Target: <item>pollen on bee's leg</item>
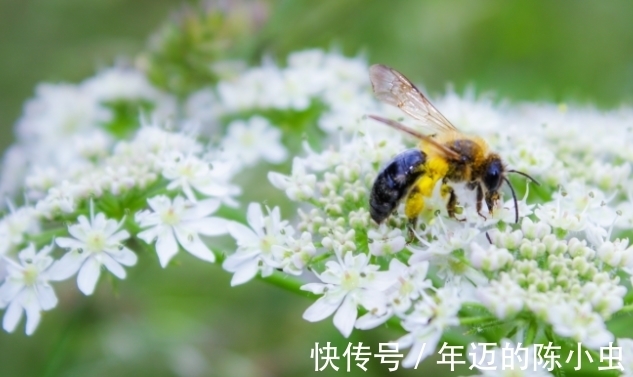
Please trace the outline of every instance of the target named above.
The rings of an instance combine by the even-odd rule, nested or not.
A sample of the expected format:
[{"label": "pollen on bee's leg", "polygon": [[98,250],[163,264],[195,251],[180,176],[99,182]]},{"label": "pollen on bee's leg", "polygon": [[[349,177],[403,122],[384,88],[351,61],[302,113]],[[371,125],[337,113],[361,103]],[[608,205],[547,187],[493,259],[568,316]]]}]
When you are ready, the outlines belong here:
[{"label": "pollen on bee's leg", "polygon": [[424,208],[424,197],[420,191],[415,186],[408,196],[405,203],[405,214],[408,219],[412,219],[417,218]]},{"label": "pollen on bee's leg", "polygon": [[415,229],[417,225],[417,221],[418,219],[419,218],[415,217],[414,218],[410,218],[407,225],[408,235],[406,241],[406,245],[410,245],[414,242],[416,238]]}]

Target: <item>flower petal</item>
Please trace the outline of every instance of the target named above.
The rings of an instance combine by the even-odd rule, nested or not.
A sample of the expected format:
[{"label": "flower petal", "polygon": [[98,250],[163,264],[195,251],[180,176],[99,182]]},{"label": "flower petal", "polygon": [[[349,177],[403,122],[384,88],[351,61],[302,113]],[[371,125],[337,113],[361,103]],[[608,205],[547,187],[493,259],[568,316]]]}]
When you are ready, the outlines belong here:
[{"label": "flower petal", "polygon": [[402,362],[402,366],[408,368],[414,367],[418,363],[422,361],[433,353],[434,353],[441,336],[441,331],[433,331],[424,342],[419,339],[416,339],[413,344],[408,354]]},{"label": "flower petal", "polygon": [[81,292],[87,295],[91,295],[94,291],[97,282],[100,275],[100,270],[101,264],[94,258],[88,258],[83,264],[79,272],[77,280],[78,286]]},{"label": "flower petal", "polygon": [[372,329],[386,322],[392,316],[390,311],[380,316],[376,316],[370,313],[367,313],[356,320],[354,327],[361,330],[365,330]]},{"label": "flower petal", "polygon": [[235,286],[243,284],[251,280],[256,276],[259,269],[259,264],[257,258],[242,264],[239,269],[236,270],[232,278],[231,282],[231,286]]},{"label": "flower petal", "polygon": [[341,303],[341,300],[331,300],[331,298],[327,296],[323,296],[316,301],[308,308],[306,310],[303,315],[303,319],[311,322],[315,322],[320,321],[328,317],[338,309]]},{"label": "flower petal", "polygon": [[6,304],[15,299],[16,296],[25,286],[24,282],[20,282],[10,279],[6,279],[4,283],[0,288],[0,308],[3,308]]},{"label": "flower petal", "polygon": [[122,247],[118,252],[114,253],[109,253],[111,257],[119,263],[126,266],[132,266],[136,264],[138,259],[137,255],[132,251],[126,247]]},{"label": "flower petal", "polygon": [[241,223],[233,222],[229,222],[227,225],[227,229],[232,237],[234,238],[239,246],[250,246],[255,245],[259,243],[259,238],[255,232]]},{"label": "flower petal", "polygon": [[164,233],[169,230],[169,227],[162,225],[157,225],[157,226],[150,228],[147,229],[137,234],[137,238],[141,239],[142,240],[146,242],[144,243],[151,244],[160,234]]},{"label": "flower petal", "polygon": [[85,244],[85,243],[73,238],[61,237],[55,239],[55,241],[59,247],[69,249],[77,249],[82,248]]},{"label": "flower petal", "polygon": [[178,245],[175,238],[172,230],[170,229],[169,231],[162,234],[158,237],[156,244],[156,251],[161,265],[164,269],[171,259],[177,254],[178,250]]},{"label": "flower petal", "polygon": [[48,276],[51,281],[59,281],[67,279],[76,274],[85,260],[90,255],[87,253],[81,253],[77,250],[71,250],[62,256],[60,260],[55,261],[47,272]]},{"label": "flower petal", "polygon": [[42,310],[49,310],[53,308],[58,304],[58,300],[54,291],[51,285],[47,283],[38,283],[36,286],[36,290],[39,304]]},{"label": "flower petal", "polygon": [[270,183],[275,187],[281,190],[284,190],[289,187],[290,180],[288,176],[275,172],[269,172],[267,176]]},{"label": "flower petal", "polygon": [[183,221],[194,220],[198,220],[204,218],[213,213],[218,209],[220,205],[220,201],[216,199],[208,199],[197,202],[194,206],[186,209],[183,213],[181,217]]},{"label": "flower petal", "polygon": [[103,255],[102,253],[102,258],[101,263],[114,275],[120,279],[125,279],[126,275],[126,271],[125,270],[117,261],[112,258],[108,254],[104,253]]},{"label": "flower petal", "polygon": [[36,300],[28,300],[25,306],[26,320],[26,335],[32,335],[39,323],[41,318],[41,309],[39,305]]},{"label": "flower petal", "polygon": [[263,214],[259,203],[250,203],[247,210],[247,221],[250,226],[256,233],[261,232],[264,226],[263,221]]},{"label": "flower petal", "polygon": [[260,252],[259,250],[244,251],[241,250],[237,252],[228,256],[223,263],[222,267],[226,270],[233,273],[240,269],[242,265],[248,263],[252,260],[256,260]]},{"label": "flower petal", "polygon": [[204,244],[196,233],[187,232],[180,227],[175,227],[174,230],[176,234],[176,237],[180,245],[187,251],[191,254],[200,259],[210,262],[215,262],[215,254]]},{"label": "flower petal", "polygon": [[21,305],[17,300],[13,300],[9,305],[7,309],[3,318],[3,326],[4,330],[10,333],[14,331],[16,327],[22,316],[23,309]]},{"label": "flower petal", "polygon": [[343,301],[343,302],[335,314],[333,319],[335,327],[341,332],[343,336],[347,338],[351,333],[353,329],[357,316],[357,307],[351,295],[347,295]]},{"label": "flower petal", "polygon": [[[110,244],[114,244],[119,243],[124,240],[128,239],[130,236],[129,232],[126,230],[122,230],[113,234],[108,237],[108,241]],[[117,230],[119,225],[117,223]]]},{"label": "flower petal", "polygon": [[309,283],[301,286],[300,289],[303,290],[308,291],[314,294],[319,294],[319,295],[324,293],[326,287],[329,287],[325,284],[319,283]]}]

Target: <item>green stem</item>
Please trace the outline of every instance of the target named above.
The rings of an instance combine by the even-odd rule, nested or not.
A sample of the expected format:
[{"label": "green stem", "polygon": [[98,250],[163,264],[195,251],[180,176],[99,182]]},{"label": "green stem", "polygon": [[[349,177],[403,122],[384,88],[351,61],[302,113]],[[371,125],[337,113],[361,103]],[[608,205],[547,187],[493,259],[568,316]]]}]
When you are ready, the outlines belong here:
[{"label": "green stem", "polygon": [[478,316],[476,317],[470,317],[460,318],[460,324],[464,326],[470,326],[488,322],[496,322],[500,321],[497,318],[489,316]]},{"label": "green stem", "polygon": [[535,344],[534,343],[538,330],[538,324],[533,320],[532,319],[529,323],[527,331],[526,331],[524,343],[527,345]]},{"label": "green stem", "polygon": [[332,252],[326,252],[311,259],[310,261],[310,265],[314,265],[319,263],[330,258],[333,254]]}]

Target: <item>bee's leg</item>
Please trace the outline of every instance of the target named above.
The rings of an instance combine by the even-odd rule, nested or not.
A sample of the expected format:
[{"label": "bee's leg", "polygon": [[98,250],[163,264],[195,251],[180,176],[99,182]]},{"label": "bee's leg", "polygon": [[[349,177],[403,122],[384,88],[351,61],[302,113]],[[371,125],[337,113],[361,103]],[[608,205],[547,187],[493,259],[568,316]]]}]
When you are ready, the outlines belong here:
[{"label": "bee's leg", "polygon": [[408,219],[408,223],[407,227],[408,231],[406,242],[406,245],[409,245],[414,242],[416,238],[415,233],[415,229],[417,225],[418,218],[417,217]]},{"label": "bee's leg", "polygon": [[412,243],[415,239],[415,230],[417,223],[419,214],[421,213],[424,208],[424,197],[421,192],[417,182],[411,190],[408,195],[406,199],[405,206],[405,214],[408,219],[408,235],[407,244]]},{"label": "bee's leg", "polygon": [[466,221],[466,218],[457,218],[455,215],[456,213],[457,197],[452,186],[448,185],[449,184],[444,183],[441,188],[441,193],[442,197],[448,196],[447,206],[446,206],[449,217],[455,219],[459,221]]},{"label": "bee's leg", "polygon": [[476,190],[476,208],[478,215],[484,219],[484,220],[488,220],[487,219],[481,212],[484,195],[483,190],[481,185],[477,185]]}]

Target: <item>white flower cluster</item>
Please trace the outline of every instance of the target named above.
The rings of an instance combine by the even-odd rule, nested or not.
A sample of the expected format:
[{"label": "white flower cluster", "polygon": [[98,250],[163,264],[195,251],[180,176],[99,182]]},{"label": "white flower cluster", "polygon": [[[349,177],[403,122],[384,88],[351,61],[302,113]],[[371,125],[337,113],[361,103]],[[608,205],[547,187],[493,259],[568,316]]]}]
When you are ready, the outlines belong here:
[{"label": "white flower cluster", "polygon": [[114,142],[114,136],[108,132],[108,127],[116,127],[120,121],[117,106],[127,106],[133,114],[133,120],[137,121],[139,111],[153,111],[156,115],[166,116],[174,113],[175,102],[172,98],[151,86],[142,72],[129,67],[114,67],[105,70],[94,76],[78,84],[40,84],[36,89],[36,96],[25,104],[23,114],[16,125],[17,143],[13,145],[5,157],[0,188],[3,195],[13,195],[18,190],[23,188],[23,182],[28,180],[27,195],[30,199],[38,199],[52,186],[66,179],[72,179],[82,174],[91,160],[104,157]]},{"label": "white flower cluster", "polygon": [[[291,112],[304,112],[313,107],[326,107],[316,121],[321,129],[328,132],[343,128],[349,130],[358,130],[357,124],[367,113],[374,103],[371,94],[367,89],[366,62],[360,58],[346,58],[337,53],[327,53],[321,50],[307,50],[290,54],[285,67],[280,67],[270,60],[266,61],[260,66],[249,69],[231,79],[224,80],[217,85],[217,91],[210,88],[204,89],[191,95],[186,105],[188,116],[212,129],[220,117],[240,113],[275,111]],[[259,142],[251,148],[263,148],[264,142]],[[236,132],[235,137],[239,137],[240,132]],[[233,126],[229,124],[229,133]]]},{"label": "white flower cluster", "polygon": [[[419,359],[423,343],[426,347],[422,358],[431,354],[445,329],[458,326],[466,308],[478,308],[508,324],[516,324],[524,330],[516,333],[513,340],[523,342],[527,333],[540,334],[547,328],[559,337],[581,342],[585,348],[596,350],[615,340],[605,323],[626,304],[624,298],[630,286],[628,277],[633,271],[633,249],[622,235],[633,223],[633,179],[628,176],[633,158],[628,147],[632,137],[633,111],[627,109],[610,112],[532,104],[517,106],[496,106],[488,100],[450,94],[434,102],[462,131],[483,136],[509,167],[529,174],[541,182],[541,187],[529,186],[519,175],[509,177],[522,194],[518,201],[520,221],[515,225],[513,199],[498,204],[492,215],[484,209],[481,217],[475,211],[475,193],[456,183],[461,222],[448,218],[439,183],[432,197],[426,199],[413,244],[407,244],[407,222],[401,208],[379,227],[369,219],[368,204],[370,190],[381,166],[396,154],[414,145],[401,134],[373,121],[358,117],[357,106],[349,106],[346,125],[324,128],[322,121],[332,114],[325,112],[318,121],[332,140],[318,153],[305,144],[305,157],[294,157],[291,174],[269,173],[271,184],[284,191],[289,199],[298,203],[296,223],[282,220],[276,207],[263,214],[256,203],[249,208],[249,226],[230,231],[238,241],[238,251],[226,260],[224,268],[235,273],[233,284],[243,283],[259,272],[265,277],[276,268],[295,275],[312,271],[319,281],[304,285],[304,289],[321,296],[304,314],[305,319],[316,322],[334,314],[334,325],[347,337],[354,327],[367,330],[397,316],[408,334],[400,339],[401,346],[412,348],[402,365],[411,366]],[[371,92],[367,78],[356,96],[364,114],[399,115],[366,95]],[[326,91],[340,91],[340,99],[347,88],[334,80]],[[366,75],[367,67],[359,65],[357,76]],[[270,102],[258,106],[276,106]]]},{"label": "white flower cluster", "polygon": [[[0,220],[0,266],[5,273],[0,273],[0,308],[7,308],[3,324],[6,331],[14,331],[24,311],[27,317],[27,335],[35,330],[42,312],[56,307],[57,301],[50,282],[64,280],[76,276],[79,290],[88,296],[93,293],[103,267],[121,280],[127,276],[125,268],[137,264],[136,253],[127,247],[133,237],[153,246],[164,268],[181,248],[203,261],[215,262],[215,255],[201,237],[226,234],[228,221],[212,215],[223,205],[237,207],[236,197],[242,190],[230,181],[243,167],[255,164],[261,159],[278,163],[286,159],[286,150],[280,143],[281,132],[265,119],[255,117],[231,129],[228,136],[218,142],[228,153],[218,148],[207,148],[191,127],[191,119],[173,118],[179,113],[174,98],[152,87],[142,72],[129,68],[111,68],[78,84],[43,84],[38,87],[36,97],[27,103],[24,114],[16,126],[18,141],[5,155],[1,187],[5,195],[12,194],[18,202],[22,191],[27,202],[17,208],[10,204],[10,212]],[[247,149],[256,142],[264,142],[269,149]],[[168,121],[181,127],[171,130],[160,127]]]},{"label": "white flower cluster", "polygon": [[[134,266],[137,261],[136,254],[125,245],[132,235],[149,244],[156,242],[156,251],[161,265],[165,268],[180,248],[205,261],[213,262],[216,256],[199,237],[220,235],[227,233],[226,220],[211,216],[223,204],[235,204],[234,196],[241,190],[229,181],[236,171],[222,167],[228,162],[207,158],[202,145],[194,137],[181,133],[169,132],[153,125],[144,125],[131,140],[116,142],[106,156],[91,161],[79,175],[67,177],[59,183],[52,183],[41,199],[16,209],[0,220],[0,254],[7,268],[7,273],[0,288],[0,306],[8,308],[3,321],[5,330],[13,332],[24,309],[27,315],[27,334],[32,333],[38,323],[41,311],[52,309],[57,301],[49,282],[64,280],[76,275],[79,290],[88,296],[93,293],[103,267],[120,279],[126,278],[125,266]],[[55,246],[65,251],[58,260],[52,256]],[[44,242],[53,243],[36,252],[36,243]]]}]

